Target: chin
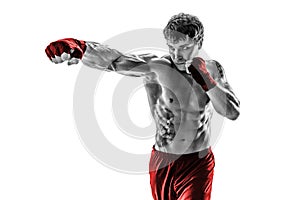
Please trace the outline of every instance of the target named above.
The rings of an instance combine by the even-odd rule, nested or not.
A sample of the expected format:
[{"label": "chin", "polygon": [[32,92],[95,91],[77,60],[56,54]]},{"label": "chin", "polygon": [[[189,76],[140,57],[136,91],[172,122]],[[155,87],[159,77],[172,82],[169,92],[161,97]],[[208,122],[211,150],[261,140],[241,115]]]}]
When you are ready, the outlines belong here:
[{"label": "chin", "polygon": [[185,63],[181,64],[175,64],[176,67],[181,70],[185,70]]}]

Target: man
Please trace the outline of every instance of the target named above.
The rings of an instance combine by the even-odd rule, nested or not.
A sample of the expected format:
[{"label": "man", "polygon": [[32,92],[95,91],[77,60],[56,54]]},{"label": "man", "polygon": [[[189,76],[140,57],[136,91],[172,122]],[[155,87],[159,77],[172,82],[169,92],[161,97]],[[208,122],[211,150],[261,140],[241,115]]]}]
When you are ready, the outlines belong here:
[{"label": "man", "polygon": [[210,147],[210,121],[213,108],[224,117],[234,120],[239,116],[239,102],[226,79],[223,67],[217,62],[213,60],[204,60],[198,56],[202,46],[203,36],[203,26],[197,17],[187,14],[181,13],[171,18],[164,30],[164,35],[171,54],[160,58],[151,54],[134,55],[122,53],[95,42],[89,42],[68,38],[50,43],[45,50],[47,55],[52,62],[59,63],[66,61],[70,64],[77,64],[81,58],[84,65],[101,70],[112,71],[125,75],[143,77],[151,110],[157,126],[156,135],[149,165],[150,181],[153,198],[157,200],[210,200],[214,165],[214,157]]}]

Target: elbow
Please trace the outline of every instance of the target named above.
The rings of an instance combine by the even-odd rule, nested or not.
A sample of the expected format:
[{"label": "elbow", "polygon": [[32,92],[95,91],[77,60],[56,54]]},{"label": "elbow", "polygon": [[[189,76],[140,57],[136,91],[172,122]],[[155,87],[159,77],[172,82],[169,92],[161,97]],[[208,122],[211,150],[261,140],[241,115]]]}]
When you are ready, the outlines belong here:
[{"label": "elbow", "polygon": [[231,120],[235,120],[239,117],[240,113],[240,105],[239,101],[226,100],[228,101],[224,101],[223,104],[214,104],[214,107],[217,112],[218,113],[224,117]]},{"label": "elbow", "polygon": [[239,117],[240,113],[239,111],[236,111],[231,114],[227,116],[227,118],[234,121],[235,120]]},{"label": "elbow", "polygon": [[236,97],[235,100],[232,99],[228,102],[227,107],[227,118],[231,120],[235,120],[239,117],[240,113],[240,102]]},{"label": "elbow", "polygon": [[236,120],[239,116],[240,114],[239,107],[233,107],[229,110],[231,111],[229,113],[228,111],[226,117],[231,120]]}]

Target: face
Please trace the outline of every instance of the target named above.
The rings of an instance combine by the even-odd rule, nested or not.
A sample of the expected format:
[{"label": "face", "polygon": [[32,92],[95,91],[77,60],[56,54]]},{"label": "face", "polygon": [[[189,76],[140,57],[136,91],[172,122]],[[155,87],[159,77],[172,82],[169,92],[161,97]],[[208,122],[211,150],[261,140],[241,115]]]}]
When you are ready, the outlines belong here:
[{"label": "face", "polygon": [[172,40],[167,40],[167,44],[169,48],[169,52],[172,60],[176,66],[179,70],[185,70],[186,66],[185,68],[186,63],[192,62],[190,61],[199,54],[199,46],[195,41],[191,39],[187,36],[186,39],[183,39],[175,42]]}]

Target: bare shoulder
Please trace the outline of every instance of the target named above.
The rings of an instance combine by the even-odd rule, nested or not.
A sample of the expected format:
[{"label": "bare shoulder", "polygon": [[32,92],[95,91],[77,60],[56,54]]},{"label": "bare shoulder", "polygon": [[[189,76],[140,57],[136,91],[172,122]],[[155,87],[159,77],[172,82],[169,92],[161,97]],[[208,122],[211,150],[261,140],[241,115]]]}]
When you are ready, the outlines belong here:
[{"label": "bare shoulder", "polygon": [[225,78],[225,73],[224,69],[220,63],[218,61],[214,60],[205,60],[206,66],[207,69],[213,78]]},{"label": "bare shoulder", "polygon": [[171,61],[168,58],[164,57],[156,57],[154,58],[153,58],[149,61],[147,62],[150,68],[150,71],[154,72],[158,74],[162,74],[161,73],[165,72],[165,70],[169,69],[171,65]]},{"label": "bare shoulder", "polygon": [[147,64],[148,70],[149,68],[150,73],[147,74],[145,81],[149,81],[150,80],[152,81],[157,78],[158,74],[164,74],[166,69],[170,68],[171,64],[171,62],[168,58],[164,57],[159,57],[153,54],[149,53],[147,54],[140,54],[139,57],[143,59]]},{"label": "bare shoulder", "polygon": [[171,61],[165,56],[161,57],[160,58],[158,57],[152,59],[151,62],[153,64],[159,64],[169,66],[171,65]]},{"label": "bare shoulder", "polygon": [[211,75],[214,79],[216,81],[221,84],[226,88],[232,92],[232,89],[227,80],[224,69],[220,63],[218,61],[214,60],[205,60],[207,69]]},{"label": "bare shoulder", "polygon": [[147,62],[151,61],[152,59],[156,59],[159,57],[154,54],[150,53],[145,53],[147,54],[139,54],[138,56],[143,59]]},{"label": "bare shoulder", "polygon": [[148,54],[139,54],[138,56],[139,58],[144,60],[147,64],[158,64],[167,65],[171,65],[171,63],[169,59],[168,60],[167,56],[159,57],[157,55],[150,53],[146,53]]}]

